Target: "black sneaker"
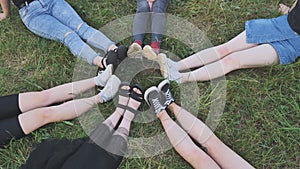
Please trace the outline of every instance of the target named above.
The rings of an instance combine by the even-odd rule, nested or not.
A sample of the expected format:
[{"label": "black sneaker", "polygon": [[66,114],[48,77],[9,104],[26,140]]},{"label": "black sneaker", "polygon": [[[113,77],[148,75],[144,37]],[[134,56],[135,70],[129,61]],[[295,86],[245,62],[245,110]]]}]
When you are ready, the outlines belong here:
[{"label": "black sneaker", "polygon": [[144,98],[149,106],[155,111],[155,115],[156,114],[160,112],[166,108],[166,106],[164,106],[165,100],[164,96],[162,94],[158,89],[157,87],[153,86],[146,90],[145,95],[144,93]]},{"label": "black sneaker", "polygon": [[166,79],[164,80],[158,85],[158,89],[165,95],[166,100],[164,104],[165,107],[169,106],[173,101],[174,103],[174,99],[170,90],[170,84],[169,80]]},{"label": "black sneaker", "polygon": [[[119,45],[121,46],[117,46],[119,47],[113,50],[108,51],[106,55],[105,54],[104,58],[107,58],[106,63],[106,65],[112,64],[114,68],[115,71],[116,69],[121,62],[127,57],[127,52],[128,48],[126,46],[122,45]],[[104,63],[101,64],[104,66]]]}]

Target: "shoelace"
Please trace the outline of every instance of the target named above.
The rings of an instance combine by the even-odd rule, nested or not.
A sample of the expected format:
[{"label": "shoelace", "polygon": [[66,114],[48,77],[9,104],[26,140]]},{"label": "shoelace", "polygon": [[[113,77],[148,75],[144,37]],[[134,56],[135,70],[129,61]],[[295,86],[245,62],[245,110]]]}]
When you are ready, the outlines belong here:
[{"label": "shoelace", "polygon": [[162,108],[162,106],[158,98],[155,98],[151,100],[153,104],[153,106],[155,110],[156,113],[160,112],[160,111]]},{"label": "shoelace", "polygon": [[169,89],[165,92],[166,98],[166,102],[164,103],[168,105],[169,104],[173,101],[174,101],[174,100],[171,93]]}]

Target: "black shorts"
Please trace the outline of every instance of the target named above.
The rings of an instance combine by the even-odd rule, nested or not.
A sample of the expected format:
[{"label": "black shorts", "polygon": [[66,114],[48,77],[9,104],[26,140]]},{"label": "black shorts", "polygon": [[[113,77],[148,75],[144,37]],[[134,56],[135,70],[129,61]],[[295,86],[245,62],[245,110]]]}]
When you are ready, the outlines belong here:
[{"label": "black shorts", "polygon": [[0,120],[6,119],[8,118],[15,117],[22,113],[19,107],[19,94],[13,94],[15,95],[4,96],[0,96]]}]

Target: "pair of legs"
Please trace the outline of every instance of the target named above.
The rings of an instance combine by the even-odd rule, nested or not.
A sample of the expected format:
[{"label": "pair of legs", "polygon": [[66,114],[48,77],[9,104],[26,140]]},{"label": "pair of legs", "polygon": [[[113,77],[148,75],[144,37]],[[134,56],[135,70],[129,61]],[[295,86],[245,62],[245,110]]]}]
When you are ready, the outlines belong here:
[{"label": "pair of legs", "polygon": [[[148,31],[148,27],[151,25],[152,38],[151,39],[151,45],[150,45],[153,49],[157,49],[159,53],[160,45],[160,44],[162,40],[162,35],[165,28],[166,20],[165,15],[168,4],[168,0],[156,0],[153,2],[149,2],[146,0],[137,0],[137,5],[136,14],[134,18],[133,29],[133,41],[140,46],[142,46],[144,39],[145,35]],[[149,3],[152,3],[152,9]],[[149,20],[151,21],[149,24]]]},{"label": "pair of legs", "polygon": [[20,9],[19,12],[23,22],[29,30],[39,36],[53,40],[57,40],[63,43],[68,47],[72,54],[86,60],[89,64],[93,64],[102,68],[106,67],[101,64],[102,57],[92,49],[89,45],[106,52],[108,51],[112,51],[118,47],[101,32],[97,30],[85,23],[72,7],[64,0],[37,0],[32,2],[27,6]]},{"label": "pair of legs", "polygon": [[[170,91],[170,84],[167,80],[163,80],[158,86],[158,88],[154,87],[149,88],[145,93],[145,99],[152,109],[154,109],[156,115],[160,120],[167,135],[171,143],[177,152],[189,163],[195,168],[199,169],[216,168],[234,168],[238,169],[243,168],[253,168],[250,164],[233,151],[222,142],[204,123],[192,114],[175,103],[172,95]],[[167,114],[166,107],[173,112],[176,118],[180,122],[181,127]],[[197,142],[207,149],[207,153],[194,144],[191,138],[193,138]]]},{"label": "pair of legs", "polygon": [[[279,63],[279,59],[277,54],[275,50],[271,45],[267,44],[250,44],[246,42],[246,32],[244,31],[228,42],[214,47],[203,50],[184,59],[177,62],[175,62],[169,59],[164,55],[160,55],[158,59],[161,66],[161,70],[164,77],[177,81],[179,83],[194,81],[206,81],[220,77],[230,72],[238,69],[260,67]],[[182,73],[178,73],[181,71],[189,70],[192,68],[199,68],[195,70]]]},{"label": "pair of legs", "polygon": [[[117,91],[120,83],[118,78],[112,74],[112,70],[107,69],[106,71],[96,77],[62,85],[46,90],[39,92],[31,92],[8,96],[0,97],[0,105],[6,108],[1,111],[0,118],[0,145],[6,145],[13,138],[18,139],[49,123],[73,119],[92,108],[95,104],[109,101],[106,99],[112,98]],[[69,101],[68,100],[75,98],[75,96],[91,88],[95,87],[96,84],[105,88],[97,95],[91,97]],[[64,101],[68,101],[59,105],[47,107],[52,104],[64,102]]]},{"label": "pair of legs", "polygon": [[42,142],[31,154],[25,165],[22,166],[23,169],[28,168],[32,169],[47,168],[49,165],[52,168],[87,168],[91,169],[106,168],[118,168],[127,150],[127,146],[128,138],[131,122],[134,116],[133,112],[137,110],[141,103],[130,96],[129,93],[142,93],[139,89],[130,87],[129,85],[121,85],[120,91],[124,91],[129,94],[125,97],[119,91],[119,105],[123,105],[116,108],[116,109],[105,121],[98,125],[88,138],[81,138],[73,140],[53,139]]}]

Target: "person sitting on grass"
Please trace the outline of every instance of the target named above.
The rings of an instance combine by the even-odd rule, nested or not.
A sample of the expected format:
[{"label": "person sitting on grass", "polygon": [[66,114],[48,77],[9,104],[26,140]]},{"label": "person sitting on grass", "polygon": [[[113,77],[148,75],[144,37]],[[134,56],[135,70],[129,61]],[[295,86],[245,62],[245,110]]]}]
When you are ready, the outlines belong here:
[{"label": "person sitting on grass", "polygon": [[[277,64],[289,64],[295,61],[300,55],[300,2],[296,0],[294,4],[290,9],[286,9],[283,4],[280,5],[282,14],[290,11],[288,14],[270,19],[259,19],[251,20],[246,22],[246,30],[231,40],[223,44],[200,51],[186,58],[176,62],[168,58],[165,54],[161,53],[156,57],[151,55],[148,59],[154,58],[159,63],[162,76],[171,80],[181,83],[195,81],[206,81],[223,76],[230,72],[238,69],[260,67]],[[192,69],[198,68],[192,71],[180,72]]]},{"label": "person sitting on grass", "polygon": [[[162,35],[165,28],[166,20],[165,15],[168,5],[168,0],[137,0],[137,5],[136,14],[134,18],[133,27],[133,43],[129,47],[127,53],[129,57],[139,57],[143,55],[149,55],[147,56],[155,55],[160,53],[160,47],[162,40]],[[151,44],[147,45],[142,48],[144,42],[144,38],[149,26],[149,19],[151,22],[151,33],[152,31]]]},{"label": "person sitting on grass", "polygon": [[[13,2],[19,10],[19,14],[23,22],[28,29],[35,34],[41,37],[53,40],[57,40],[67,46],[73,55],[77,56],[85,60],[90,64],[96,65],[103,69],[109,64],[113,64],[115,70],[120,62],[127,57],[127,47],[122,45],[119,47],[101,32],[97,30],[85,23],[72,7],[64,0],[13,0]],[[0,0],[3,11],[0,15],[0,21],[6,18],[9,14],[10,0]],[[103,57],[92,49],[89,45],[108,53]]]},{"label": "person sitting on grass", "polygon": [[36,147],[31,153],[26,163],[21,166],[21,169],[99,169],[117,169],[127,151],[127,147],[128,139],[131,123],[137,113],[139,113],[138,109],[143,99],[143,90],[141,86],[137,85],[132,86],[128,83],[122,82],[119,88],[119,99],[117,107],[113,113],[104,121],[96,127],[89,137],[86,137],[72,140],[60,139],[55,139],[45,140]]},{"label": "person sitting on grass", "polygon": [[[215,169],[220,168],[243,169],[250,169],[255,168],[246,161],[222,142],[204,123],[192,114],[186,110],[175,103],[170,90],[170,84],[168,80],[164,80],[156,87],[154,86],[149,88],[145,92],[144,98],[153,110],[161,122],[166,133],[171,143],[177,152],[190,164],[197,169]],[[180,122],[181,127],[167,114],[166,108],[173,112],[176,118]],[[191,138],[192,138],[207,150],[207,153],[197,146],[195,144]]]},{"label": "person sitting on grass", "polygon": [[[119,84],[121,83],[118,77],[112,74],[112,65],[108,65],[106,70],[101,72],[97,77],[65,84],[52,88],[38,92],[29,92],[0,97],[0,147],[4,147],[13,139],[18,139],[27,135],[37,129],[49,123],[73,119],[92,108],[95,104],[107,102],[107,101],[111,100],[118,90]],[[93,97],[67,101],[74,98],[77,95],[96,86],[104,87],[101,92]],[[55,103],[59,103],[69,101],[56,106],[47,107]]]}]

